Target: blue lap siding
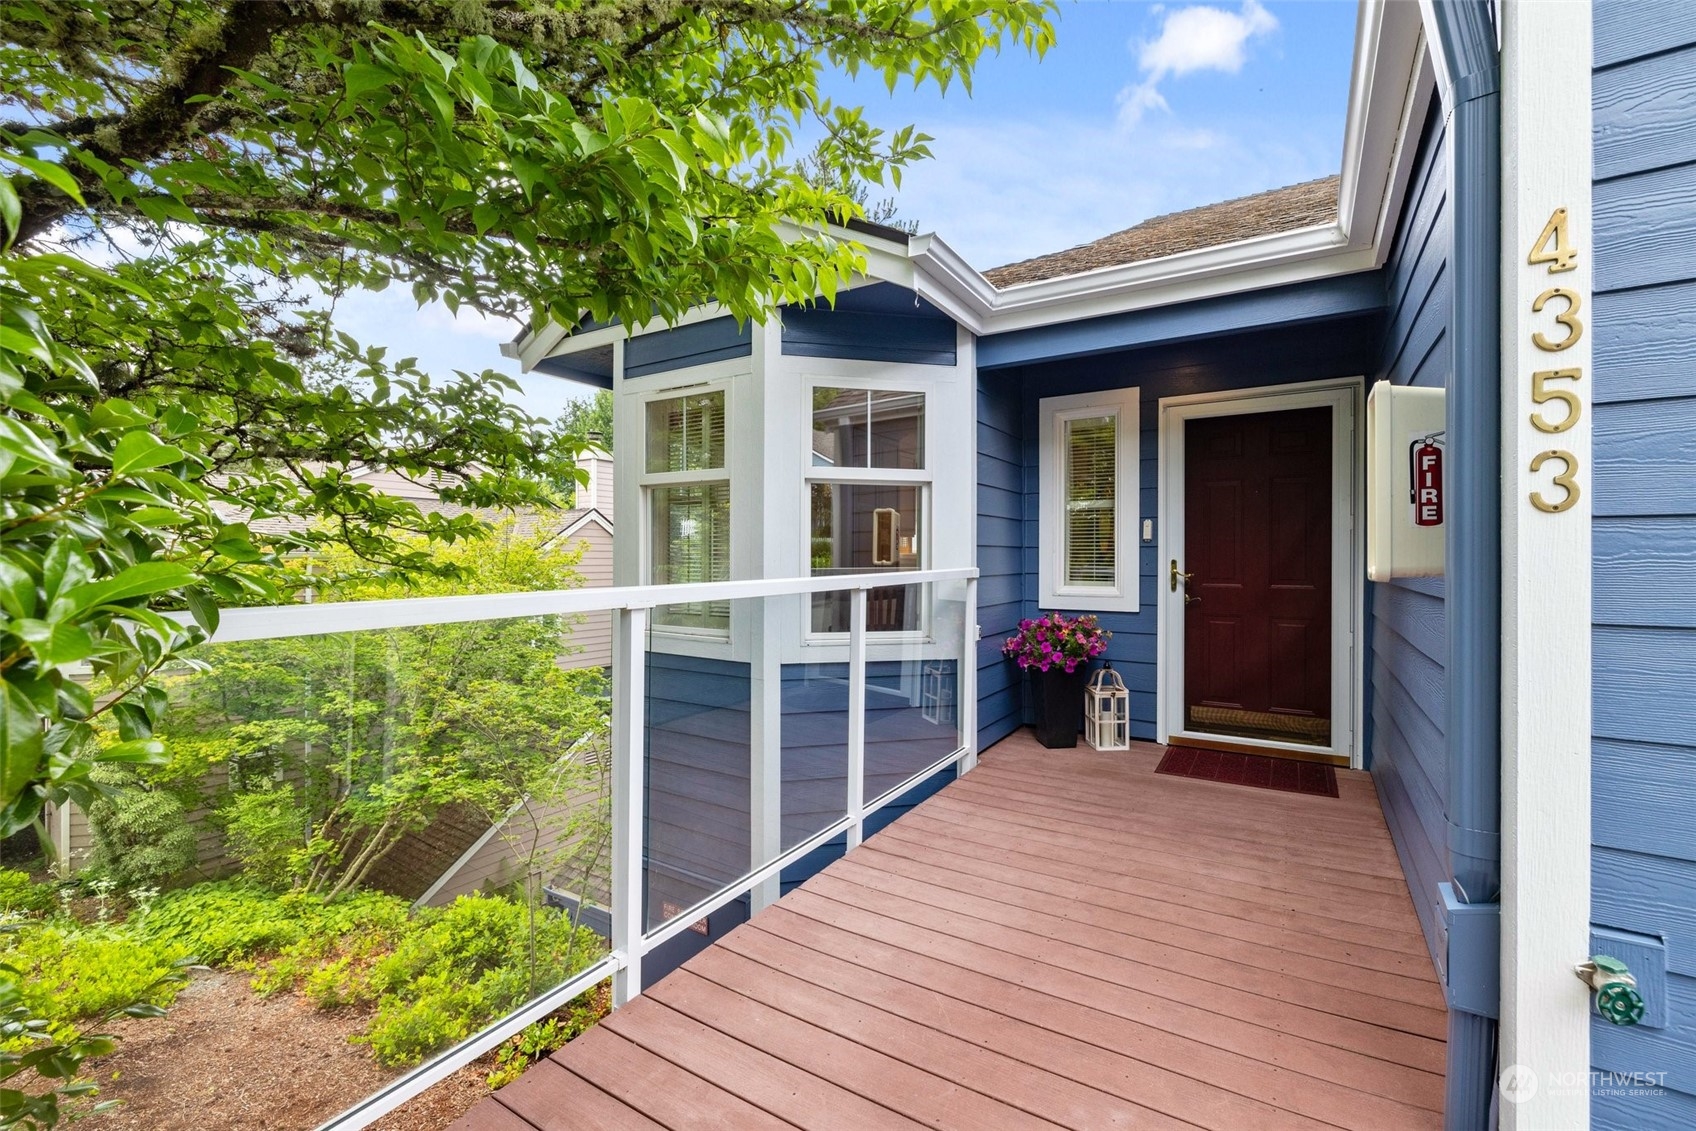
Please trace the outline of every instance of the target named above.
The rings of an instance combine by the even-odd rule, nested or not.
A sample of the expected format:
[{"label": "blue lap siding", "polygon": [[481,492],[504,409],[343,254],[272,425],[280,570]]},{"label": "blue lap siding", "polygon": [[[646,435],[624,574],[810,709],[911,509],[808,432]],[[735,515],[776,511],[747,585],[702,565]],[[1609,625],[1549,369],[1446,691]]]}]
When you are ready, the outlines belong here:
[{"label": "blue lap siding", "polygon": [[1596,4],[1593,102],[1595,269],[1593,372],[1588,383],[1594,418],[1592,919],[1597,926],[1623,931],[1664,947],[1665,980],[1647,978],[1645,996],[1662,995],[1666,1026],[1621,1029],[1593,1020],[1592,1061],[1598,1072],[1665,1074],[1663,1091],[1638,1096],[1600,1081],[1594,1093],[1593,1126],[1648,1131],[1696,1126],[1696,399],[1689,383],[1696,345],[1696,7],[1680,0]]},{"label": "blue lap siding", "polygon": [[[1370,766],[1432,957],[1441,970],[1445,956],[1443,904],[1438,885],[1450,878],[1446,825],[1447,783],[1445,717],[1446,610],[1442,578],[1420,578],[1372,584],[1368,590],[1369,622]],[[1376,377],[1399,385],[1444,388],[1452,375],[1452,329],[1454,314],[1450,260],[1452,249],[1448,140],[1438,107],[1433,107],[1424,129],[1418,159],[1386,270],[1387,309],[1382,351]]]},{"label": "blue lap siding", "polygon": [[[1375,368],[1380,310],[1302,324],[979,372],[978,404],[979,548],[979,621],[984,635],[979,648],[980,742],[991,743],[1030,719],[1024,685],[998,649],[1020,618],[1038,615],[1039,437],[1031,423],[1039,418],[1041,398],[1137,386],[1140,391],[1139,518],[1160,522],[1157,493],[1159,401],[1164,397],[1366,375]],[[1156,737],[1157,600],[1159,563],[1155,544],[1140,545],[1140,607],[1137,613],[1102,613],[1101,623],[1114,633],[1107,655],[1131,691],[1132,736],[1149,741]],[[1088,337],[1090,326],[1081,323],[1079,341]]]}]

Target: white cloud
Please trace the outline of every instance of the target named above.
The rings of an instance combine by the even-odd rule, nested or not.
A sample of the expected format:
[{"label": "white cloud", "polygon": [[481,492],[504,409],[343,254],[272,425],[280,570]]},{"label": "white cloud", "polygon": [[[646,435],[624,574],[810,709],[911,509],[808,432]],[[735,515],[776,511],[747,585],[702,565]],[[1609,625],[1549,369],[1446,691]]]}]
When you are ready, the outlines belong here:
[{"label": "white cloud", "polygon": [[1168,78],[1208,70],[1236,74],[1245,63],[1250,40],[1270,34],[1279,26],[1275,17],[1257,0],[1244,0],[1241,9],[1235,12],[1212,6],[1192,6],[1169,11],[1156,10],[1164,15],[1159,34],[1154,39],[1142,42],[1138,50],[1138,63],[1143,79],[1122,89],[1117,98],[1121,123],[1128,127],[1136,125],[1148,110],[1169,108],[1159,86]]}]

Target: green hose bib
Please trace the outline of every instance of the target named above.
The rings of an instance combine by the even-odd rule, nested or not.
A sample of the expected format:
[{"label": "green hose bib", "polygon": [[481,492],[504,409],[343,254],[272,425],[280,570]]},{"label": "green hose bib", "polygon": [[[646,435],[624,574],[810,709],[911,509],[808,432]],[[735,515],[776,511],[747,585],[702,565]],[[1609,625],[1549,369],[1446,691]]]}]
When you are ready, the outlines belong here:
[{"label": "green hose bib", "polygon": [[1636,982],[1625,963],[1611,956],[1596,955],[1574,969],[1579,977],[1589,985],[1595,994],[1596,1007],[1603,1018],[1617,1026],[1633,1026],[1641,1021],[1645,1013],[1645,1003],[1636,988]]}]

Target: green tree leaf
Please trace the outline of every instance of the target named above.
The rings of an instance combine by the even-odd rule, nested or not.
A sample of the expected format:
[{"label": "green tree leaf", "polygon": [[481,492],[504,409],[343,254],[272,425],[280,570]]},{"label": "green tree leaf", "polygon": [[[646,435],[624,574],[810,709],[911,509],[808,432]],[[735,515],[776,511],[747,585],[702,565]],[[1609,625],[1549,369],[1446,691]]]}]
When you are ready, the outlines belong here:
[{"label": "green tree leaf", "polygon": [[150,432],[143,430],[135,430],[124,433],[112,454],[112,473],[114,478],[129,476],[139,471],[170,465],[181,460],[183,454],[179,448],[164,443]]}]

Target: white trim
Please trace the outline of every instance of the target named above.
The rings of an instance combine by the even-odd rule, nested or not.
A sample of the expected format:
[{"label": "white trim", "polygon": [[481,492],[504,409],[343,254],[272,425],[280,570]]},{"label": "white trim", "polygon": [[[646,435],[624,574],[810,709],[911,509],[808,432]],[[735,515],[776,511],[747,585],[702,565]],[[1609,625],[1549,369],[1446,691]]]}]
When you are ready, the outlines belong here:
[{"label": "white trim", "polygon": [[580,530],[589,525],[597,525],[611,537],[615,534],[611,520],[606,517],[598,510],[591,509],[554,537],[558,539],[569,539]]},{"label": "white trim", "polygon": [[[1132,386],[1091,393],[1042,398],[1039,403],[1039,516],[1038,539],[1039,575],[1038,606],[1043,609],[1092,612],[1138,613],[1140,606],[1140,410],[1140,387]],[[1115,573],[1114,586],[1067,586],[1062,584],[1065,539],[1060,505],[1062,444],[1061,429],[1071,420],[1112,414],[1116,421]]]},{"label": "white trim", "polygon": [[1322,406],[1333,408],[1332,629],[1331,667],[1332,741],[1327,747],[1256,741],[1265,747],[1346,756],[1354,769],[1364,765],[1361,745],[1364,680],[1360,646],[1364,599],[1364,523],[1357,520],[1363,473],[1363,448],[1358,423],[1365,379],[1354,377],[1162,398],[1159,405],[1158,512],[1160,516],[1157,561],[1157,739],[1163,743],[1186,737],[1224,737],[1188,732],[1183,725],[1184,633],[1183,590],[1170,591],[1165,573],[1172,558],[1184,563],[1184,423],[1190,419]]},{"label": "white trim", "polygon": [[[471,623],[522,617],[587,613],[625,609],[647,609],[671,603],[757,598],[888,586],[888,574],[860,574],[815,578],[752,579],[668,586],[611,586],[544,591],[231,608],[222,611],[217,631],[208,642],[218,644],[453,623]],[[903,584],[960,581],[979,576],[975,566],[920,571],[903,575]],[[166,613],[180,622],[189,623],[188,613]]]},{"label": "white trim", "polygon": [[[1501,627],[1502,827],[1501,1065],[1526,1065],[1542,1082],[1527,1101],[1500,1105],[1503,1130],[1590,1126],[1590,994],[1572,971],[1589,953],[1591,878],[1592,589],[1591,452],[1593,306],[1591,5],[1514,2],[1499,6],[1502,58],[1502,589]],[[1576,427],[1551,436],[1531,427],[1530,381],[1533,371],[1580,368],[1585,378],[1551,385],[1577,393],[1585,407]],[[1560,334],[1551,317],[1561,302],[1533,316],[1530,303],[1551,286],[1574,290],[1584,301],[1585,332],[1573,347],[1554,354],[1533,347],[1530,333]],[[1583,493],[1572,509],[1552,515],[1532,508],[1530,491],[1559,501],[1548,466],[1535,475],[1527,469],[1532,456],[1554,448],[1573,453]],[[1575,270],[1555,274],[1526,258],[1556,207],[1566,207],[1569,243],[1578,253]],[[1562,406],[1549,405],[1545,419],[1558,419]]]}]

